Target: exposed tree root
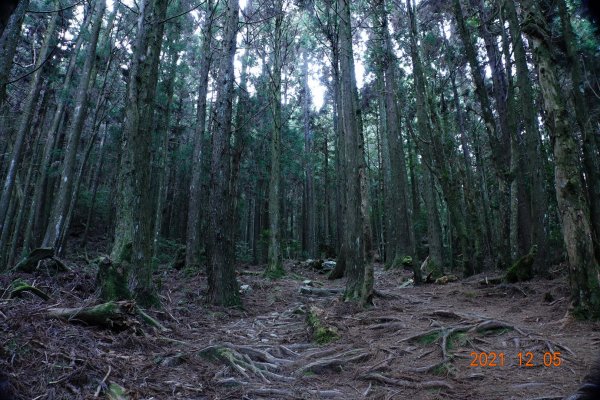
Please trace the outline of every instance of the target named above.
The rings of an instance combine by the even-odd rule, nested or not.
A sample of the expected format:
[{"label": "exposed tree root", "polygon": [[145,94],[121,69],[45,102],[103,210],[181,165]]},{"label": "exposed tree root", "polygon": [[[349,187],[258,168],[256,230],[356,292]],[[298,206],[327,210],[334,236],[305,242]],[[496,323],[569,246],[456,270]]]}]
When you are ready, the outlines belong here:
[{"label": "exposed tree root", "polygon": [[35,271],[38,267],[40,262],[47,259],[51,259],[53,262],[53,266],[57,271],[64,272],[69,271],[69,270],[64,263],[55,257],[55,252],[53,248],[39,248],[32,250],[30,254],[14,266],[14,270],[21,272],[31,273]]},{"label": "exposed tree root", "polygon": [[163,332],[166,332],[171,331],[163,325],[158,321],[145,312],[144,310],[138,307],[137,308],[137,312],[144,321],[145,322],[150,325],[158,329]]},{"label": "exposed tree root", "polygon": [[328,399],[341,399],[345,398],[344,394],[336,390],[307,390],[300,393],[296,393],[292,390],[269,388],[251,388],[246,390],[246,394],[247,393],[261,397],[274,398],[284,398],[288,399],[297,398],[305,398],[302,396],[306,393],[319,398]]},{"label": "exposed tree root", "polygon": [[388,323],[384,323],[376,324],[368,326],[369,329],[378,330],[388,331],[391,330],[397,330],[401,329],[406,328],[406,323],[402,322],[386,322]]},{"label": "exposed tree root", "polygon": [[48,317],[62,319],[69,321],[81,322],[86,324],[99,326],[118,331],[120,331],[132,328],[137,329],[139,323],[135,317],[137,308],[134,302],[128,301],[121,301],[119,302],[109,302],[89,307],[67,308],[51,308],[47,310]]},{"label": "exposed tree root", "polygon": [[327,370],[343,367],[346,363],[357,362],[370,358],[370,354],[361,349],[356,349],[341,354],[338,356],[321,359],[303,366],[298,369],[294,372],[294,376],[300,376],[309,372],[316,373],[320,373]]},{"label": "exposed tree root", "polygon": [[[454,356],[449,353],[450,340],[453,336],[460,333],[475,333],[482,334],[486,332],[498,329],[505,329],[515,331],[524,336],[529,336],[516,326],[501,321],[490,319],[486,319],[467,324],[459,324],[454,326],[448,327],[443,326],[436,328],[402,339],[401,342],[412,341],[422,339],[431,340],[435,342],[440,341],[440,346],[442,353],[442,361],[430,366],[419,368],[417,372],[427,372],[440,366],[449,361]],[[431,314],[448,318],[472,319],[471,316],[465,315],[443,310],[437,310]]]},{"label": "exposed tree root", "polygon": [[313,295],[322,297],[339,295],[339,294],[343,293],[344,289],[340,288],[316,288],[308,286],[302,286],[300,289],[300,293],[305,294]]},{"label": "exposed tree root", "polygon": [[401,298],[401,296],[393,293],[375,289],[373,290],[373,294],[376,298],[377,297],[384,299],[397,299]]},{"label": "exposed tree root", "polygon": [[32,285],[27,284],[27,283],[20,280],[17,280],[12,283],[9,298],[20,297],[23,292],[29,292],[37,296],[46,301],[47,301],[51,298],[48,295],[38,288]]},{"label": "exposed tree root", "polygon": [[434,364],[422,367],[410,368],[406,370],[410,372],[421,373],[427,373],[440,367],[448,362],[448,360],[444,359],[439,362],[435,363]]},{"label": "exposed tree root", "polygon": [[[499,320],[482,318],[477,316],[464,314],[445,310],[437,310],[429,315],[445,318],[458,319],[462,321],[454,326],[446,327],[442,326],[414,335],[404,338],[400,342],[423,340],[429,343],[439,342],[442,354],[442,361],[423,367],[408,369],[408,371],[413,372],[427,373],[438,368],[451,361],[454,355],[450,353],[451,341],[454,336],[460,333],[465,334],[484,334],[491,331],[498,330],[508,330],[517,332],[520,336],[530,341],[539,343],[538,347],[544,347],[549,351],[554,353],[557,349],[561,349],[573,355],[575,354],[567,347],[561,344],[553,342],[545,338],[535,337],[516,326]],[[464,344],[468,344],[473,348],[481,352],[487,351],[480,348],[473,343],[472,340],[466,339]],[[521,341],[519,337],[512,338],[516,348],[521,348]],[[476,337],[472,339],[488,344],[485,340]],[[466,319],[469,323],[464,323]]]},{"label": "exposed tree root", "polygon": [[377,373],[371,373],[361,377],[361,379],[374,381],[385,384],[409,388],[417,390],[424,389],[445,389],[452,390],[454,387],[445,381],[437,381],[415,382],[410,381],[391,378]]},{"label": "exposed tree root", "polygon": [[[272,370],[277,371],[280,367],[281,360],[269,355],[265,352],[245,346],[236,346],[228,343],[226,344],[209,346],[199,351],[200,355],[213,360],[223,362],[231,367],[247,379],[250,379],[249,372],[260,378],[264,383],[270,383],[270,379],[276,381],[289,382],[295,379],[284,376],[271,371]],[[258,362],[251,359],[249,354],[269,360],[273,362]],[[286,364],[288,360],[284,360]]]},{"label": "exposed tree root", "polygon": [[258,359],[267,364],[279,368],[280,366],[292,364],[293,361],[276,357],[272,355],[266,351],[260,350],[250,346],[234,345],[230,343],[225,343],[226,346],[234,349],[241,353],[246,354],[253,357]]}]

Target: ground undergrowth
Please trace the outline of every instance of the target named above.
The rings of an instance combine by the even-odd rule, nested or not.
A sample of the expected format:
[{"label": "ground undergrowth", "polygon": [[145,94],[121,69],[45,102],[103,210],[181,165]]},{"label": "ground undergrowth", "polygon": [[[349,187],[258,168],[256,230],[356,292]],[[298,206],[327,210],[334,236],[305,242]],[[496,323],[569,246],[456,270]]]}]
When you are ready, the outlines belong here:
[{"label": "ground undergrowth", "polygon": [[[345,281],[328,281],[325,275],[297,263],[286,262],[287,275],[279,280],[264,279],[258,266],[241,267],[238,279],[243,286],[244,309],[222,309],[205,305],[206,278],[202,271],[162,268],[159,272],[161,309],[145,311],[166,329],[160,329],[141,320],[118,331],[48,317],[49,308],[96,305],[95,271],[80,259],[66,263],[72,272],[11,273],[0,276],[0,370],[7,375],[18,399],[79,399],[108,398],[123,399],[536,399],[560,399],[574,391],[597,354],[600,337],[600,324],[564,319],[568,306],[567,283],[565,277],[514,284],[486,284],[486,273],[445,285],[430,284],[416,287],[402,287],[411,274],[401,270],[387,271],[376,265],[376,294],[373,307],[364,310],[340,300],[339,293]],[[334,330],[333,341],[321,345],[314,342],[306,315],[311,307],[320,310],[319,321]],[[47,301],[29,292],[7,299],[8,288],[18,279],[38,288],[51,297]],[[308,286],[332,291],[299,290]]]}]

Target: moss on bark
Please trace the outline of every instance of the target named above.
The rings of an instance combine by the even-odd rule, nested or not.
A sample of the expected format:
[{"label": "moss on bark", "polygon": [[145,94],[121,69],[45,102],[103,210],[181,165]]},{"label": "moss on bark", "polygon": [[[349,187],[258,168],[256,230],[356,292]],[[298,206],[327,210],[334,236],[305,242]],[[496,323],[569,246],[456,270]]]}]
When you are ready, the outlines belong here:
[{"label": "moss on bark", "polygon": [[317,307],[312,306],[307,313],[306,320],[308,325],[311,332],[311,336],[312,340],[319,344],[326,344],[334,341],[339,339],[340,337],[335,327],[328,326],[323,323],[322,318],[324,311]]},{"label": "moss on bark", "polygon": [[98,270],[96,282],[100,290],[100,298],[105,301],[110,301],[130,299],[131,295],[127,284],[128,280],[128,269],[125,262],[119,262],[113,263],[109,258],[101,258],[98,262]]}]

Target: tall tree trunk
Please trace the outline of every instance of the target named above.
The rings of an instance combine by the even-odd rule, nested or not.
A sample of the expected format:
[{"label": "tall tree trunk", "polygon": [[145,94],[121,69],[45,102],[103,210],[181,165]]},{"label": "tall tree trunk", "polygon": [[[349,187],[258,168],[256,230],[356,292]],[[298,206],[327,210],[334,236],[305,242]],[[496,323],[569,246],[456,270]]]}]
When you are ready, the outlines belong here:
[{"label": "tall tree trunk", "polygon": [[598,149],[591,124],[591,119],[586,108],[584,87],[585,86],[580,59],[576,49],[575,38],[569,14],[564,0],[558,0],[559,12],[564,34],[564,39],[566,47],[568,64],[571,70],[572,84],[572,94],[574,102],[575,116],[580,129],[583,145],[583,157],[590,211],[591,221],[591,226],[593,230],[596,257],[600,259],[600,154]]},{"label": "tall tree trunk", "polygon": [[201,56],[199,67],[199,80],[197,108],[192,166],[192,175],[190,180],[188,210],[186,242],[186,266],[190,267],[198,265],[200,249],[200,238],[201,234],[200,229],[202,189],[202,170],[204,154],[203,153],[203,145],[206,126],[206,114],[209,73],[212,61],[212,51],[211,51],[213,31],[213,21],[215,10],[212,0],[209,0],[207,4],[207,14],[203,29],[203,38]]},{"label": "tall tree trunk", "polygon": [[281,180],[281,134],[282,130],[281,103],[282,48],[283,22],[282,0],[276,0],[275,5],[275,25],[273,45],[273,65],[271,73],[270,92],[270,101],[272,110],[273,126],[271,141],[271,166],[269,186],[269,247],[268,264],[266,274],[273,277],[277,277],[281,275],[283,271],[282,263],[280,226],[281,222],[280,208],[281,194],[280,196]]},{"label": "tall tree trunk", "polygon": [[107,132],[108,128],[108,124],[105,124],[105,130],[100,140],[99,148],[99,153],[97,161],[97,165],[94,170],[91,184],[92,188],[92,196],[90,202],[89,208],[86,217],[85,228],[82,239],[82,246],[85,250],[87,247],[87,241],[92,221],[92,217],[94,210],[97,195],[100,182],[100,176],[102,171],[102,167],[104,162],[104,156],[106,149],[105,141],[106,141],[108,134]]},{"label": "tall tree trunk", "polygon": [[19,243],[19,239],[27,233],[27,227],[25,227],[23,235],[21,235],[21,226],[27,223],[26,217],[32,212],[32,208],[30,202],[29,190],[30,182],[34,181],[35,168],[38,168],[40,159],[43,153],[42,147],[40,143],[43,132],[42,128],[45,121],[46,114],[52,110],[49,106],[48,101],[53,98],[54,92],[45,88],[37,110],[35,120],[32,126],[31,135],[35,138],[31,146],[30,166],[29,166],[24,190],[25,196],[20,208],[12,235],[10,250],[8,254],[8,266],[12,265],[17,256],[17,251]]},{"label": "tall tree trunk", "polygon": [[401,131],[401,121],[396,96],[401,95],[397,83],[397,62],[393,50],[393,46],[388,28],[387,15],[385,11],[385,0],[380,0],[382,26],[381,31],[383,43],[383,64],[386,117],[386,133],[388,140],[390,160],[390,189],[387,195],[392,197],[393,207],[390,211],[392,232],[389,232],[394,239],[393,246],[390,250],[390,259],[394,263],[400,263],[405,256],[415,257],[415,248],[410,201],[408,194],[408,176],[406,168],[406,159]]},{"label": "tall tree trunk", "polygon": [[[424,183],[423,194],[426,210],[427,208],[429,254],[430,260],[437,267],[443,268],[441,233],[437,203],[435,199],[435,185],[433,177],[433,144],[434,140],[432,130],[432,125],[430,116],[427,87],[425,83],[425,77],[423,69],[423,65],[417,43],[417,37],[418,33],[416,20],[416,16],[413,11],[411,0],[406,1],[409,18],[410,28],[410,47],[414,78],[414,83],[416,99],[417,119],[417,129],[420,140],[424,142],[421,152],[425,166],[423,170],[424,178]],[[415,280],[419,283],[421,271],[415,265]]]},{"label": "tall tree trunk", "polygon": [[0,232],[3,229],[15,182],[15,178],[20,164],[25,137],[30,127],[32,117],[42,84],[42,65],[46,60],[49,54],[52,44],[55,40],[57,25],[59,18],[59,13],[55,13],[52,17],[46,31],[43,43],[38,55],[35,66],[36,70],[32,78],[28,95],[25,101],[21,115],[19,119],[18,128],[11,156],[10,162],[0,198]]},{"label": "tall tree trunk", "polygon": [[484,124],[492,152],[492,157],[498,178],[499,194],[499,207],[501,227],[499,253],[505,264],[510,261],[509,235],[510,231],[510,195],[509,180],[510,150],[509,143],[502,139],[497,128],[492,109],[491,103],[486,90],[483,71],[477,57],[477,51],[466,23],[460,0],[452,0],[454,15],[459,35],[463,44],[466,57],[470,67],[475,88],[475,93],[480,105]]},{"label": "tall tree trunk", "polygon": [[63,230],[72,195],[76,166],[76,158],[87,112],[88,104],[89,87],[96,58],[96,52],[99,35],[106,4],[105,0],[96,0],[92,28],[84,64],[75,101],[74,114],[68,134],[68,142],[65,154],[58,193],[54,200],[54,204],[43,242],[43,247],[54,247],[57,251],[61,240],[60,234]]},{"label": "tall tree trunk", "polygon": [[561,220],[564,241],[568,256],[571,291],[571,298],[576,313],[597,317],[600,313],[600,301],[599,262],[594,253],[589,208],[582,183],[579,159],[579,148],[568,124],[569,120],[562,91],[556,76],[555,65],[552,59],[552,46],[549,28],[535,1],[531,0],[521,0],[522,8],[524,12],[523,31],[531,41],[538,70],[538,78],[543,97],[547,123],[553,148],[554,162],[555,184],[559,215]]},{"label": "tall tree trunk", "polygon": [[151,185],[151,169],[152,139],[151,130],[153,126],[154,103],[158,78],[158,69],[165,17],[168,0],[144,0],[140,5],[137,29],[137,33],[129,76],[126,112],[123,133],[126,145],[124,157],[125,161],[121,166],[120,176],[120,196],[117,215],[117,229],[112,251],[113,257],[117,263],[131,262],[133,290],[136,300],[142,304],[148,305],[157,302],[152,281],[153,266],[152,257],[154,229],[154,198],[146,194]]},{"label": "tall tree trunk", "polygon": [[304,191],[304,208],[303,245],[303,249],[309,258],[317,257],[316,209],[313,160],[313,147],[314,141],[311,129],[310,108],[310,91],[308,81],[308,56],[305,49],[303,52],[303,68],[302,72],[303,86],[303,118],[304,140],[304,168],[305,172]]},{"label": "tall tree trunk", "polygon": [[233,61],[236,48],[236,38],[239,7],[238,0],[227,0],[226,7],[224,11],[225,18],[218,72],[216,108],[213,134],[209,204],[210,221],[209,228],[208,292],[208,302],[215,305],[230,306],[236,306],[241,303],[238,284],[235,275],[235,256],[233,239],[232,216],[233,209],[231,191],[229,186],[231,155],[230,143],[232,126],[234,69]]},{"label": "tall tree trunk", "polygon": [[6,98],[6,88],[12,67],[13,61],[20,35],[22,25],[25,14],[30,2],[29,0],[20,0],[18,5],[14,12],[11,16],[6,27],[1,35],[0,44],[0,107],[3,105]]},{"label": "tall tree trunk", "polygon": [[[65,108],[71,95],[71,81],[76,68],[77,57],[86,35],[83,33],[87,28],[91,19],[92,12],[88,12],[85,17],[70,57],[62,89],[62,93],[58,98],[58,103],[51,123],[46,136],[44,151],[40,167],[40,173],[35,186],[33,197],[31,201],[31,208],[28,219],[26,231],[23,241],[23,253],[30,251],[30,244],[33,239],[34,232],[43,228],[45,233],[45,226],[41,227],[37,222],[42,219],[41,216],[43,210],[42,205],[42,200],[44,193],[48,186],[47,181],[49,171],[53,156],[53,152],[56,146],[57,135],[60,130],[65,118]],[[34,243],[35,246],[42,243]]]},{"label": "tall tree trunk", "polygon": [[352,37],[350,7],[350,0],[338,0],[339,21],[340,93],[346,164],[345,172],[346,176],[346,199],[347,209],[345,221],[346,267],[347,282],[344,297],[349,300],[356,300],[365,306],[372,301],[373,289],[373,267],[367,256],[371,239],[369,235],[366,211],[365,185],[366,175],[364,146],[362,134],[362,119],[358,100],[352,44]]},{"label": "tall tree trunk", "polygon": [[339,41],[337,37],[331,39],[332,51],[332,67],[333,119],[334,131],[336,135],[335,157],[336,179],[336,228],[337,260],[335,268],[330,273],[328,279],[338,279],[344,276],[347,264],[346,257],[347,254],[345,240],[347,203],[346,198],[347,194],[346,187],[345,141],[342,118],[341,84],[340,80],[339,59],[340,54]]},{"label": "tall tree trunk", "polygon": [[[171,132],[170,128],[171,120],[171,109],[173,105],[174,91],[174,87],[177,74],[177,65],[179,61],[179,38],[181,34],[179,26],[170,26],[167,35],[168,46],[166,59],[168,60],[169,65],[166,70],[166,76],[163,83],[164,89],[164,94],[167,100],[163,107],[158,106],[159,110],[157,121],[157,128],[154,137],[154,142],[153,147],[155,150],[152,175],[156,177],[155,181],[154,193],[156,197],[153,248],[153,255],[155,258],[158,254],[158,244],[161,234],[163,223],[163,207],[168,194],[168,175],[166,174],[169,155],[169,140]],[[179,9],[179,1],[172,7],[177,10]]]},{"label": "tall tree trunk", "polygon": [[381,250],[380,255],[387,265],[391,266],[395,261],[395,251],[398,241],[398,227],[394,224],[397,220],[397,191],[394,190],[391,181],[391,173],[390,150],[387,126],[387,114],[385,104],[385,88],[382,69],[378,67],[376,74],[377,74],[376,85],[377,89],[378,131],[378,139],[380,136],[381,160],[381,192],[383,199],[383,206],[381,210],[383,222]]},{"label": "tall tree trunk", "polygon": [[525,181],[530,189],[529,202],[531,221],[531,242],[540,248],[535,262],[540,268],[544,266],[546,258],[546,236],[544,226],[544,221],[547,210],[547,202],[544,184],[544,169],[541,161],[543,157],[535,103],[532,85],[529,75],[529,71],[525,49],[523,42],[518,18],[515,7],[514,1],[505,1],[503,8],[509,28],[516,69],[516,84],[520,93],[514,103],[520,105],[521,114],[524,130],[524,143],[527,162],[516,163],[519,167],[524,169],[520,175],[525,175]]}]

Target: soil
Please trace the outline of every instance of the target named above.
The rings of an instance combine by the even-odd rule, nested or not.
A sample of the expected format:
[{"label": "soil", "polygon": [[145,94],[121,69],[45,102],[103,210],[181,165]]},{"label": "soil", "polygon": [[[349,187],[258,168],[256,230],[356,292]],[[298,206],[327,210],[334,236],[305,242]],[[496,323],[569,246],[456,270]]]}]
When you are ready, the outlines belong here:
[{"label": "soil", "polygon": [[[300,263],[286,262],[287,276],[274,282],[261,277],[261,267],[242,267],[238,277],[240,285],[250,285],[242,294],[244,309],[226,309],[207,306],[203,301],[206,290],[206,275],[196,271],[162,268],[155,276],[160,285],[161,308],[145,311],[168,329],[164,332],[139,319],[120,332],[47,317],[49,307],[78,307],[98,304],[94,270],[81,259],[66,262],[73,272],[44,271],[4,274],[0,278],[0,371],[7,377],[17,399],[321,399],[560,399],[574,392],[599,352],[600,324],[565,318],[569,304],[566,278],[559,275],[552,279],[513,284],[489,284],[493,274],[484,274],[444,285],[428,284],[415,287],[402,287],[411,274],[401,270],[386,271],[376,265],[376,295],[373,307],[364,310],[341,300],[339,294],[309,294],[299,291],[308,279],[312,288],[344,288],[344,280],[328,281],[325,275]],[[320,322],[338,331],[339,339],[326,344],[313,343],[305,314],[313,305],[322,310]],[[17,278],[39,288],[50,296],[48,302],[28,292],[15,299],[8,299],[8,287]],[[125,389],[126,397],[107,393],[116,384]],[[469,366],[483,363],[489,366]]]}]

